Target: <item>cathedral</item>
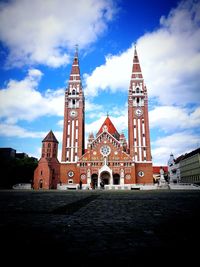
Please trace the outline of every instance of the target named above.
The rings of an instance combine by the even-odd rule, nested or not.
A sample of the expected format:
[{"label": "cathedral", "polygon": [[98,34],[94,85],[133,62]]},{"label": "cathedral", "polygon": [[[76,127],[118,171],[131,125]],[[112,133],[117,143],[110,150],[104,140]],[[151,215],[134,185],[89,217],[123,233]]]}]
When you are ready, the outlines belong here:
[{"label": "cathedral", "polygon": [[128,102],[128,143],[123,133],[118,132],[108,115],[99,129],[96,129],[96,135],[89,133],[87,144],[85,148],[85,105],[84,92],[81,81],[78,53],[76,50],[74,57],[68,84],[65,93],[63,134],[61,163],[57,158],[58,148],[58,142],[53,132],[49,132],[42,142],[42,149],[41,156],[34,174],[34,189],[67,189],[78,188],[79,183],[85,189],[91,189],[100,188],[103,183],[104,189],[131,189],[133,186],[141,184],[153,184],[153,174],[151,152],[148,113],[148,102],[147,89],[145,85],[136,48],[135,48],[129,89],[127,90]]}]

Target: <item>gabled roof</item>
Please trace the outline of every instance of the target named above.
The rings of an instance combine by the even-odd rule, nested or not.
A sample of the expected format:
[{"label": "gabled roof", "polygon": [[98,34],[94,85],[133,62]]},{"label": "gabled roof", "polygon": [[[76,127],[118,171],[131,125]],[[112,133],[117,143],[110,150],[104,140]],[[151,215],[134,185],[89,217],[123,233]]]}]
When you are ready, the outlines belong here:
[{"label": "gabled roof", "polygon": [[52,129],[43,140],[42,142],[52,142],[59,143],[56,138],[53,132],[52,133]]},{"label": "gabled roof", "polygon": [[108,115],[107,117],[102,125],[99,130],[97,134],[97,136],[103,132],[104,130],[104,126],[107,126],[107,132],[108,132],[112,135],[113,135],[118,141],[120,136],[119,134],[112,122],[109,117]]}]

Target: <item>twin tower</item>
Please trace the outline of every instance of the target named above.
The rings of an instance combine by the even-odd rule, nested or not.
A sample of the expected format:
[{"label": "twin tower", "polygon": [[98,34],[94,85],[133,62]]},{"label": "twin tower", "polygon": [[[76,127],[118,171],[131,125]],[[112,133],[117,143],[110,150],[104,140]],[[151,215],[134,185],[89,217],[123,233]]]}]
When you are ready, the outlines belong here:
[{"label": "twin tower", "polygon": [[58,141],[51,130],[42,142],[42,154],[34,174],[34,188],[53,189],[60,188],[67,189],[72,188],[82,181],[83,188],[99,188],[102,180],[106,189],[129,189],[133,186],[139,184],[151,184],[153,180],[149,125],[148,114],[148,103],[147,90],[144,81],[136,49],[135,47],[130,85],[128,92],[128,143],[123,133],[119,134],[108,115],[100,128],[96,130],[97,134],[90,133],[88,138],[87,149],[85,146],[85,103],[84,92],[82,87],[78,55],[77,50],[75,53],[68,85],[65,92],[64,115],[63,137],[62,148],[62,158],[60,163],[57,158],[58,146]]}]

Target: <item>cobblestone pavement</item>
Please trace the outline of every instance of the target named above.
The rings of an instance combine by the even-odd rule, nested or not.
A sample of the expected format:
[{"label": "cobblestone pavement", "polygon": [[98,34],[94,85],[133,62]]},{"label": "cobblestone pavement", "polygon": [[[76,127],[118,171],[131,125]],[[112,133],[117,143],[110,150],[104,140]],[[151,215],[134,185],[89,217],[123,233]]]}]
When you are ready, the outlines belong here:
[{"label": "cobblestone pavement", "polygon": [[[200,226],[200,191],[192,191],[156,190],[158,191],[0,191],[0,230],[2,249],[2,255],[12,255],[17,254],[17,259],[22,260],[27,256],[32,261],[38,259],[46,261],[65,261],[65,265],[70,262],[70,266],[106,266],[111,263],[118,266],[143,266],[147,263],[159,266],[165,263],[172,264],[175,258],[190,264],[199,258]],[[13,258],[9,256],[8,261]]]}]

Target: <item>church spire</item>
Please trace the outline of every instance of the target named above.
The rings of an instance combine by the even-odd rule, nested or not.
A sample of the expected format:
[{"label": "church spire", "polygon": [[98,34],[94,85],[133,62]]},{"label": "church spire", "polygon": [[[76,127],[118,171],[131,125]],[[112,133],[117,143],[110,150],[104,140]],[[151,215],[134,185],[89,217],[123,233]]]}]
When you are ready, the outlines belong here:
[{"label": "church spire", "polygon": [[139,58],[137,53],[136,44],[135,47],[134,52],[133,63],[132,70],[132,74],[131,78],[134,79],[143,79],[143,77],[140,65]]},{"label": "church spire", "polygon": [[78,51],[78,45],[76,45],[75,48],[75,52],[72,66],[71,71],[69,82],[77,82],[81,83],[80,70],[79,66]]}]

